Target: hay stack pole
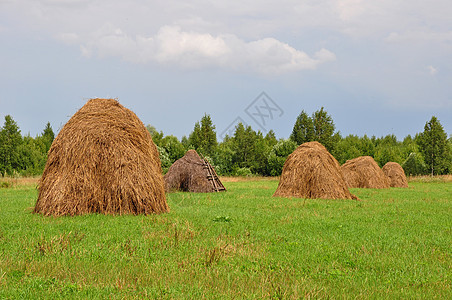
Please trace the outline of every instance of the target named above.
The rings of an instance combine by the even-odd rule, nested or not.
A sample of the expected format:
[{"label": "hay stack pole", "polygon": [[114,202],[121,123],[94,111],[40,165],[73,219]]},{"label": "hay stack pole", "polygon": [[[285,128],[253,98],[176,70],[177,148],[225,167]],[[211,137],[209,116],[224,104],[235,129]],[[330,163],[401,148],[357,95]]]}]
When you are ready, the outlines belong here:
[{"label": "hay stack pole", "polygon": [[114,214],[144,214],[168,212],[169,210],[166,200],[159,156],[157,149],[144,125],[134,113],[121,105],[115,99],[91,99],[65,124],[54,141],[48,153],[48,159],[39,186],[39,194],[34,211],[46,215],[77,215],[89,213]]}]

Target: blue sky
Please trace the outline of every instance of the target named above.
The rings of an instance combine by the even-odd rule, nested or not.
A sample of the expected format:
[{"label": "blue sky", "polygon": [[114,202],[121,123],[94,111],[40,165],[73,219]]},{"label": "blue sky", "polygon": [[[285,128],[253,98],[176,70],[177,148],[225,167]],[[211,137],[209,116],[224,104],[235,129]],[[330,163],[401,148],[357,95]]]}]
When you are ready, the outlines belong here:
[{"label": "blue sky", "polygon": [[[377,135],[395,134],[400,138],[422,131],[425,123],[434,115],[438,117],[449,135],[452,131],[452,3],[448,0],[418,1],[311,0],[307,1],[155,1],[133,0],[128,1],[48,0],[0,0],[0,117],[11,114],[25,134],[37,135],[49,120],[56,132],[90,97],[117,98],[122,104],[135,112],[145,124],[150,124],[166,133],[181,137],[190,133],[195,123],[206,113],[211,114],[219,136],[238,118],[255,128],[264,131],[274,129],[278,137],[287,138],[299,113],[303,110],[311,113],[323,106],[332,116],[337,128],[342,134]],[[277,107],[281,110],[271,116],[268,107]],[[271,100],[257,98],[263,91]],[[265,117],[254,115],[258,108]]]}]

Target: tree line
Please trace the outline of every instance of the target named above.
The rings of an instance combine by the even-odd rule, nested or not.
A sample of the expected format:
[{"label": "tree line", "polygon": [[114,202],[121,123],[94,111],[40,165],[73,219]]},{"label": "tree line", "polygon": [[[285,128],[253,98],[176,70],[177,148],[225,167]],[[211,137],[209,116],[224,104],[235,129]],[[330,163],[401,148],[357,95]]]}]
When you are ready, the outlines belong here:
[{"label": "tree line", "polygon": [[47,153],[55,137],[53,130],[49,122],[46,125],[41,134],[34,138],[29,135],[22,136],[19,127],[10,115],[6,115],[5,118],[4,124],[0,131],[0,172],[2,176],[9,175],[20,175],[25,176],[38,175],[42,173],[47,159]]},{"label": "tree line", "polygon": [[[392,161],[401,164],[407,175],[435,175],[452,173],[452,137],[448,137],[438,119],[434,116],[425,124],[424,130],[413,137],[409,134],[401,142],[393,135],[378,137],[348,135],[344,137],[336,129],[331,116],[323,107],[310,115],[303,110],[298,116],[288,139],[277,139],[273,130],[265,134],[241,123],[237,124],[233,136],[226,136],[222,141],[218,141],[215,126],[210,116],[206,113],[195,125],[188,137],[184,136],[180,140],[172,135],[167,135],[150,125],[146,126],[159,150],[163,171],[166,172],[173,162],[182,157],[188,149],[195,149],[213,164],[220,175],[241,176],[259,175],[266,176],[280,176],[285,159],[301,144],[310,141],[320,141],[341,164],[356,157],[367,155],[373,157],[380,166]],[[3,176],[18,174],[25,176],[41,174],[44,168],[48,151],[55,136],[51,126],[47,123],[41,134],[33,138],[29,135],[22,136],[19,127],[12,117],[8,115],[0,132],[0,172]]]},{"label": "tree line", "polygon": [[424,131],[413,136],[408,135],[401,142],[393,134],[380,137],[375,137],[348,135],[343,137],[336,129],[331,116],[323,107],[310,115],[303,110],[298,116],[288,139],[277,139],[272,129],[265,135],[260,131],[253,130],[251,126],[246,126],[241,123],[237,124],[233,136],[226,136],[223,141],[218,142],[214,125],[210,116],[206,114],[196,123],[190,135],[179,140],[174,136],[170,135],[166,136],[151,126],[147,126],[160,152],[163,170],[167,170],[173,162],[183,156],[188,149],[194,149],[205,156],[216,168],[217,172],[222,175],[242,176],[255,174],[266,176],[279,176],[287,156],[293,152],[297,146],[310,141],[318,141],[323,144],[334,157],[343,165],[347,160],[366,155],[372,156],[380,166],[392,161],[401,164],[407,175],[436,175],[452,173],[452,137],[448,139],[447,134],[438,119],[434,116],[425,124]]}]

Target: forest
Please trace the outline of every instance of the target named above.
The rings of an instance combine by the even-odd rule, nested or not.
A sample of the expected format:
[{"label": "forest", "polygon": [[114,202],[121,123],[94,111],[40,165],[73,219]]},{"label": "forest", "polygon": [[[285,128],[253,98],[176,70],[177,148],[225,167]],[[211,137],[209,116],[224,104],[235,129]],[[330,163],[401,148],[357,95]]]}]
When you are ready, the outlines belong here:
[{"label": "forest", "polygon": [[[348,135],[343,137],[337,130],[331,116],[323,107],[310,115],[303,110],[298,116],[288,139],[277,138],[273,130],[263,133],[241,123],[237,124],[233,136],[226,136],[222,141],[218,141],[215,126],[210,115],[206,114],[197,122],[188,137],[184,136],[180,140],[172,135],[167,135],[150,125],[146,125],[159,151],[164,174],[174,161],[182,157],[188,149],[194,149],[200,153],[214,165],[218,174],[225,176],[279,176],[287,156],[293,152],[297,146],[310,141],[320,141],[341,164],[358,156],[372,156],[381,167],[391,160],[400,164],[408,176],[419,175],[433,175],[452,174],[452,137],[448,136],[440,122],[435,116],[425,123],[424,130],[414,136],[408,135],[401,141],[393,134],[380,137]],[[42,174],[47,158],[47,154],[55,137],[55,133],[48,121],[41,134],[34,137],[22,134],[18,125],[11,116],[6,115],[0,133],[0,172],[2,176],[34,176]]]}]

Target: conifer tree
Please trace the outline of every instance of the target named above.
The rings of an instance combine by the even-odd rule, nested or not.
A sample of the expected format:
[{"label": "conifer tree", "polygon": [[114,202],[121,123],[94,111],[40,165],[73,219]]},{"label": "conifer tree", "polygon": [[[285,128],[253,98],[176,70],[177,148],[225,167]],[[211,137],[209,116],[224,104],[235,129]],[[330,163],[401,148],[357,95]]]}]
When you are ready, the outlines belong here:
[{"label": "conifer tree", "polygon": [[314,137],[314,126],[312,118],[308,116],[308,114],[303,110],[297,118],[293,128],[292,133],[290,137],[290,139],[297,143],[299,145],[300,145],[306,142],[312,141]]},{"label": "conifer tree", "polygon": [[420,133],[417,138],[417,143],[418,141],[420,151],[423,155],[424,159],[429,171],[432,176],[436,174],[441,174],[447,170],[448,157],[449,157],[447,141],[447,135],[439,121],[435,116],[432,116],[431,120],[426,123],[424,127],[424,132]]},{"label": "conifer tree", "polygon": [[22,137],[19,128],[17,124],[10,115],[6,115],[4,125],[0,132],[0,172],[5,176],[5,173],[12,174],[13,170],[19,170],[20,160],[18,150],[19,147],[22,143]]},{"label": "conifer tree", "polygon": [[215,126],[212,121],[210,115],[206,114],[201,118],[201,123],[197,122],[195,124],[193,131],[189,136],[188,140],[189,144],[193,146],[199,152],[210,157],[214,155],[218,143],[216,137]]}]

